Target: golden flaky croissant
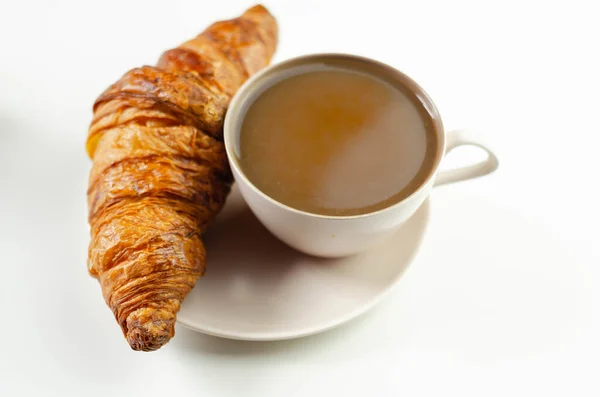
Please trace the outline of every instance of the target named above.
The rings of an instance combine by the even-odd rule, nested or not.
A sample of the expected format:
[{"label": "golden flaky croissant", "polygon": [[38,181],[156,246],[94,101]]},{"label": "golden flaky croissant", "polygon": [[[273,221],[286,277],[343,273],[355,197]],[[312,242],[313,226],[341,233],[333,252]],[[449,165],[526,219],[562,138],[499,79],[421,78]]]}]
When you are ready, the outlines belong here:
[{"label": "golden flaky croissant", "polygon": [[222,138],[223,119],[231,97],[246,79],[269,63],[277,44],[277,23],[263,6],[255,6],[236,19],[215,23],[197,37],[163,54],[156,67],[146,66],[129,71],[96,100],[87,142],[87,151],[93,161],[88,190],[89,220],[91,231],[88,264],[89,272],[99,279],[104,297],[133,349],[149,351],[158,349],[173,337],[175,320],[182,301],[204,271],[205,251],[202,240],[202,233],[224,203],[232,181]]}]

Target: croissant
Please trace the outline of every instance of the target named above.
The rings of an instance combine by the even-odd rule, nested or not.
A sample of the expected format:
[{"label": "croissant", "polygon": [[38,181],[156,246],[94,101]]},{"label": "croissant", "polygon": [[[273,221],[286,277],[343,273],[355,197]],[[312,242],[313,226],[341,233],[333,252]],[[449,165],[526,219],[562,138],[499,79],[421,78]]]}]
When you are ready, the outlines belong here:
[{"label": "croissant", "polygon": [[158,349],[174,336],[174,323],[182,301],[204,271],[206,254],[201,237],[207,226],[223,206],[232,182],[222,137],[223,120],[230,99],[245,80],[270,62],[277,44],[277,23],[264,7],[259,5],[251,8],[235,19],[215,23],[194,39],[164,53],[155,67],[147,66],[130,70],[96,100],[86,146],[87,151],[93,162],[89,180],[88,201],[91,236],[88,259],[88,270],[100,283],[104,299],[113,312],[130,346],[135,350],[150,351]]}]

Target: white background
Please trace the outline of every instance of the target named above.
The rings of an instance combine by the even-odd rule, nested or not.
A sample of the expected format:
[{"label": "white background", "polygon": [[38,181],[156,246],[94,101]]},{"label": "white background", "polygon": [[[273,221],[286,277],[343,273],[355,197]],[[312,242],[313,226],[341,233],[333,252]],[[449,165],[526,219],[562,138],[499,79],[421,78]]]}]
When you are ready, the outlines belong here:
[{"label": "white background", "polygon": [[[207,337],[178,327],[176,338],[160,351],[148,354],[130,351],[102,298],[97,283],[86,274],[87,233],[85,194],[90,163],[83,149],[94,97],[131,67],[155,62],[161,52],[197,34],[211,21],[235,16],[252,4],[248,1],[103,1],[1,1],[0,19],[0,395],[88,396],[181,395],[224,396],[304,396],[308,395],[437,396],[600,396],[600,333],[599,164],[600,25],[593,1],[292,1],[267,1],[280,24],[280,42],[275,61],[306,53],[330,51],[358,53],[393,65],[417,80],[434,99],[448,128],[469,127],[491,144],[501,160],[500,170],[489,177],[437,189],[432,196],[432,217],[422,250],[396,289],[373,311],[338,329],[320,335],[290,342],[246,343]],[[470,153],[455,154],[449,162],[461,163]]]}]

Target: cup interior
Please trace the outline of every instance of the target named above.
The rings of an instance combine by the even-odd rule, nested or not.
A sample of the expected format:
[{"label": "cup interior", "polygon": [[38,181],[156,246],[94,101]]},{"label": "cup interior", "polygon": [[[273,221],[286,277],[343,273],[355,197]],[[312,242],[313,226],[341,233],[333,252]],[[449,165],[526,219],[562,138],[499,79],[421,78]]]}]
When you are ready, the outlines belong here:
[{"label": "cup interior", "polygon": [[[243,122],[248,110],[255,100],[271,87],[280,82],[295,75],[322,70],[343,69],[365,73],[383,80],[393,86],[403,90],[406,94],[414,96],[415,102],[422,105],[419,109],[432,123],[437,142],[434,164],[427,178],[412,194],[400,201],[376,212],[385,211],[402,203],[418,192],[422,188],[433,178],[439,167],[444,153],[445,143],[444,131],[439,112],[426,92],[413,80],[401,72],[387,65],[371,59],[347,54],[313,54],[292,59],[270,66],[249,79],[240,89],[234,97],[229,107],[224,126],[224,139],[231,166],[244,178],[244,182],[248,184],[262,195],[280,205],[294,211],[305,212],[290,207],[271,198],[255,187],[245,175],[240,163],[240,138]],[[368,213],[360,215],[336,216],[334,218],[349,218],[372,214]],[[312,216],[325,217],[331,216],[315,214],[306,212]]]}]

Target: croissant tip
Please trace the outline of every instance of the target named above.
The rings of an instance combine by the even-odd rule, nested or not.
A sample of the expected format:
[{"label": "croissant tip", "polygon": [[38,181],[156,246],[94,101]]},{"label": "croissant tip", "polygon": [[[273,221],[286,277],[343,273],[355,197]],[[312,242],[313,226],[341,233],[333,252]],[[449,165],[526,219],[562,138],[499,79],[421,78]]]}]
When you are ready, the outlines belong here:
[{"label": "croissant tip", "polygon": [[131,313],[127,319],[127,327],[126,338],[131,348],[137,351],[153,351],[157,350],[168,342],[174,335],[174,327],[175,319],[174,315],[163,310],[156,310],[148,308],[144,308]]},{"label": "croissant tip", "polygon": [[269,12],[267,8],[262,4],[258,3],[251,7],[246,10],[245,13],[260,12]]},{"label": "croissant tip", "polygon": [[153,334],[149,333],[146,329],[142,328],[134,328],[127,333],[127,340],[131,348],[136,351],[146,351],[148,352],[157,350],[164,345],[170,340],[171,336],[167,333],[159,334]]}]

